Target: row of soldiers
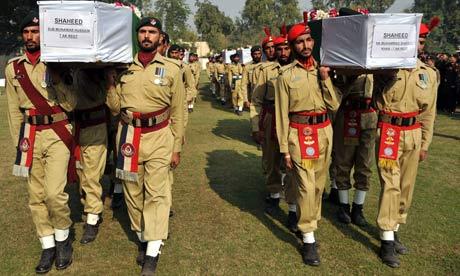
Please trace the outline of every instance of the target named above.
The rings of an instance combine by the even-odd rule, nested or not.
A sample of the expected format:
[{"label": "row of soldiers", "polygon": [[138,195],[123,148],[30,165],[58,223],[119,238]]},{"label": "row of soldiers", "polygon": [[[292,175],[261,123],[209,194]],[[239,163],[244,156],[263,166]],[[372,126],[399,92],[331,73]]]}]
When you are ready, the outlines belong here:
[{"label": "row of soldiers", "polygon": [[[381,245],[379,255],[383,262],[390,267],[397,267],[401,264],[397,254],[407,254],[409,249],[400,242],[397,234],[400,226],[406,223],[408,210],[411,204],[419,161],[425,160],[432,138],[436,104],[437,78],[434,70],[419,60],[415,69],[364,71],[333,71],[328,67],[319,65],[311,54],[315,43],[306,20],[287,28],[283,26],[278,37],[272,36],[269,29],[265,29],[266,36],[260,45],[250,49],[254,61],[243,67],[239,91],[234,92],[232,84],[232,95],[242,93],[241,97],[249,102],[253,138],[262,148],[262,168],[266,176],[267,198],[266,212],[271,215],[278,207],[283,190],[288,207],[288,217],[287,226],[292,232],[301,233],[303,244],[300,250],[305,263],[314,266],[321,264],[314,233],[321,218],[322,196],[329,173],[331,177],[331,199],[335,196],[339,203],[338,220],[343,223],[364,226],[368,224],[362,212],[367,192],[370,188],[371,168],[375,155],[381,187],[377,224],[380,230]],[[229,85],[237,60],[232,56],[233,63],[225,70],[221,56],[217,56],[217,63],[209,62],[209,73],[224,104],[225,100],[223,87],[225,71]],[[419,40],[424,42],[429,31],[423,23]],[[349,191],[352,187],[351,174],[353,170],[355,192],[351,201]],[[349,9],[341,9],[340,16],[357,14]],[[418,50],[423,51],[424,43],[419,43]],[[261,61],[262,50],[267,61]],[[234,106],[239,108],[239,102],[233,101]]]},{"label": "row of soldiers", "polygon": [[[42,248],[41,256],[35,272],[41,274],[49,272],[54,264],[59,271],[65,269],[72,264],[73,248],[69,230],[72,224],[68,202],[69,196],[64,190],[67,183],[79,182],[86,218],[81,243],[86,245],[96,239],[102,219],[103,208],[101,179],[106,165],[108,144],[114,144],[115,175],[122,183],[115,184],[113,200],[121,201],[123,192],[132,228],[139,238],[137,262],[142,268],[142,275],[154,275],[163,241],[168,237],[169,218],[171,214],[173,171],[179,164],[186,125],[196,97],[200,68],[197,55],[190,55],[189,64],[183,63],[184,49],[176,45],[169,45],[169,39],[158,19],[149,17],[142,19],[136,27],[137,37],[140,50],[130,65],[103,69],[73,68],[62,67],[58,64],[46,64],[40,60],[40,31],[38,13],[34,11],[19,26],[25,46],[24,55],[9,60],[6,70],[6,91],[8,103],[8,120],[13,141],[17,142],[17,153],[13,171],[13,175],[26,177],[29,196],[29,206]],[[109,117],[116,123],[108,132]]]}]

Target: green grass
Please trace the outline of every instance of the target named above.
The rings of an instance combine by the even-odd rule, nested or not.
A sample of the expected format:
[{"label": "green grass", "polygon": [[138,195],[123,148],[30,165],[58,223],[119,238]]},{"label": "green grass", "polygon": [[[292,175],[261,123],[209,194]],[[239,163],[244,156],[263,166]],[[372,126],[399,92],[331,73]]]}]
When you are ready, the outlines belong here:
[{"label": "green grass", "polygon": [[[176,214],[171,220],[170,237],[165,243],[157,271],[159,275],[305,275],[311,273],[329,275],[370,275],[385,274],[408,275],[458,275],[460,271],[460,201],[458,197],[460,190],[460,142],[460,119],[441,115],[437,119],[434,139],[428,161],[421,163],[414,196],[414,202],[409,213],[408,224],[400,229],[400,237],[410,249],[410,255],[401,257],[402,264],[400,269],[391,269],[382,264],[376,254],[379,245],[378,230],[375,225],[379,187],[375,173],[364,211],[371,225],[363,229],[337,223],[335,217],[336,207],[325,203],[323,209],[323,218],[315,235],[320,243],[321,267],[314,268],[303,265],[298,249],[299,240],[283,226],[287,218],[286,203],[282,203],[283,210],[270,217],[263,213],[265,191],[261,169],[260,152],[251,141],[248,114],[238,118],[228,109],[221,108],[209,95],[207,82],[203,77],[201,96],[191,117],[181,164],[176,173],[173,189],[173,208]],[[3,94],[0,98],[0,139],[2,143],[0,162],[2,174],[0,204],[0,275],[32,275],[40,253],[40,247],[27,204],[26,180],[11,176],[14,148],[9,135],[6,110],[6,98]],[[129,222],[125,209],[114,213],[109,209],[110,199],[106,199],[103,223],[97,240],[92,244],[83,246],[78,243],[82,233],[81,207],[78,200],[77,189],[74,185],[67,188],[71,196],[72,218],[75,223],[74,264],[62,274],[54,270],[49,275],[135,275],[140,273],[140,269],[135,263],[136,249],[135,238],[129,230]]]}]

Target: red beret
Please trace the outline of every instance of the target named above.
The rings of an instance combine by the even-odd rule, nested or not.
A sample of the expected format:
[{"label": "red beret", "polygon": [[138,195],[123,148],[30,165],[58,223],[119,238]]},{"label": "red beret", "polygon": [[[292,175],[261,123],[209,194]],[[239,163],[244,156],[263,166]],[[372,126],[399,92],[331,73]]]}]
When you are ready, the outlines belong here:
[{"label": "red beret", "polygon": [[264,44],[270,43],[268,42],[273,42],[274,40],[273,35],[272,37],[270,28],[266,27],[265,26],[264,31],[266,35],[266,36],[262,41],[262,47],[266,45]]},{"label": "red beret", "polygon": [[310,28],[304,23],[298,23],[291,27],[288,34],[288,41],[290,42],[294,41],[300,36],[304,34],[310,34]]},{"label": "red beret", "polygon": [[419,36],[422,37],[426,37],[430,32],[430,31],[427,25],[423,23],[421,23],[420,28]]},{"label": "red beret", "polygon": [[288,36],[287,29],[285,24],[284,23],[280,29],[280,36],[276,37],[274,40],[275,47],[277,45],[284,44],[288,44]]}]

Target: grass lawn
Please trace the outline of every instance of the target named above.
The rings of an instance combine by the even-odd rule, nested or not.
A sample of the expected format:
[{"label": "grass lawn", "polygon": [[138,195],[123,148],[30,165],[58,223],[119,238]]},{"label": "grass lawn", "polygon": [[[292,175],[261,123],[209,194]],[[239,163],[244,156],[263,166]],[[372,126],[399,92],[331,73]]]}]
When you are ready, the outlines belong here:
[{"label": "grass lawn", "polygon": [[[379,184],[374,174],[364,213],[371,225],[362,229],[351,225],[345,226],[336,222],[335,215],[337,207],[324,203],[323,208],[323,218],[315,235],[320,244],[321,267],[314,268],[304,265],[298,252],[299,239],[284,227],[287,216],[287,205],[282,201],[282,210],[271,217],[264,214],[264,180],[261,170],[260,152],[250,138],[249,116],[246,111],[243,117],[236,116],[228,109],[220,107],[209,94],[208,82],[202,78],[201,94],[190,122],[181,165],[176,171],[173,189],[173,208],[176,215],[171,219],[170,237],[165,243],[157,271],[159,275],[306,275],[310,273],[330,275],[370,275],[385,274],[408,275],[459,275],[460,271],[460,119],[439,115],[436,122],[434,139],[428,160],[421,164],[407,226],[401,226],[400,237],[410,249],[410,255],[400,257],[403,265],[398,269],[392,269],[382,264],[376,254],[379,244],[375,221],[377,210]],[[0,275],[32,275],[41,250],[27,204],[28,198],[25,180],[11,175],[15,152],[9,133],[7,120],[6,95],[0,95],[0,139],[2,146],[0,157],[1,180],[0,213]],[[81,208],[76,185],[69,185],[68,190],[71,197],[72,218],[74,222],[74,264],[64,272],[51,271],[48,275],[135,275],[140,273],[140,269],[135,263],[137,249],[134,236],[129,229],[129,221],[125,208],[113,213],[110,209],[110,198],[105,199],[104,221],[100,228],[98,239],[92,244],[83,246],[78,242],[82,234]],[[103,184],[106,191],[109,185]]]}]

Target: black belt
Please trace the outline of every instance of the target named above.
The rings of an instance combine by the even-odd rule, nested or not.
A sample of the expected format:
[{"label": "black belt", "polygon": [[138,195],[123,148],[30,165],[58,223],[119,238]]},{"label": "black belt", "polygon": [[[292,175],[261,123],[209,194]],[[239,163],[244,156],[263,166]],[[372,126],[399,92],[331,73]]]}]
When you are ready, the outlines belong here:
[{"label": "black belt", "polygon": [[370,102],[366,102],[365,100],[358,99],[360,100],[346,100],[345,103],[345,107],[350,109],[357,110],[367,110],[371,109],[372,106]]},{"label": "black belt", "polygon": [[138,127],[143,128],[151,127],[155,126],[157,121],[155,116],[150,118],[144,118],[132,119],[132,121],[131,122],[134,127]]},{"label": "black belt", "polygon": [[290,121],[291,122],[300,124],[304,124],[311,125],[320,124],[325,122],[329,119],[327,113],[315,115],[302,115],[300,114],[292,113],[289,115]]},{"label": "black belt", "polygon": [[48,125],[52,124],[54,120],[52,116],[48,115],[33,115],[31,116],[27,116],[27,122],[32,125]]},{"label": "black belt", "polygon": [[388,115],[387,114],[379,115],[379,122],[381,122],[388,123],[392,125],[406,127],[411,126],[417,123],[418,121],[417,116],[405,118],[401,117]]}]

